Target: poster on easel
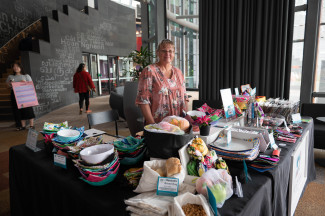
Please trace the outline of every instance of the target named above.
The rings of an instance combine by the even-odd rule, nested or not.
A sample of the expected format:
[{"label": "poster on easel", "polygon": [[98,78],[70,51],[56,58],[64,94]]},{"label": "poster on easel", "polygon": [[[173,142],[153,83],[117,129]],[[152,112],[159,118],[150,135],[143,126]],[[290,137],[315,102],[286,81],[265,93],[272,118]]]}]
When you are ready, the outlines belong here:
[{"label": "poster on easel", "polygon": [[14,82],[12,83],[12,87],[14,92],[17,104],[18,109],[35,106],[39,105],[35,89],[34,85],[32,81],[27,81],[29,82]]},{"label": "poster on easel", "polygon": [[220,91],[222,100],[225,113],[225,115],[227,119],[236,117],[236,114],[234,105],[232,97],[231,90],[230,88],[226,89],[221,89]]}]

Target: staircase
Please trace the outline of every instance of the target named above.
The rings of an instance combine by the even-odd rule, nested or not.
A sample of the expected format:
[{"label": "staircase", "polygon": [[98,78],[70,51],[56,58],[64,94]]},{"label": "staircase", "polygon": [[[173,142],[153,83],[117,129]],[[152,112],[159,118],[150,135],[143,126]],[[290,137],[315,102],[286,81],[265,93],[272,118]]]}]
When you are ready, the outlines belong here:
[{"label": "staircase", "polygon": [[6,121],[15,119],[13,117],[11,106],[10,93],[10,89],[8,89],[6,84],[5,82],[10,73],[11,74],[12,74],[10,70],[8,68],[7,72],[2,74],[2,76],[0,84],[0,121]]},{"label": "staircase", "polygon": [[13,121],[14,119],[11,106],[10,92],[11,90],[7,88],[6,81],[9,75],[13,74],[11,67],[11,63],[17,62],[21,63],[21,59],[19,49],[19,44],[21,40],[29,34],[31,34],[38,39],[42,38],[42,25],[40,19],[26,28],[10,40],[4,46],[0,48],[0,76],[1,74],[0,83],[0,121]]}]

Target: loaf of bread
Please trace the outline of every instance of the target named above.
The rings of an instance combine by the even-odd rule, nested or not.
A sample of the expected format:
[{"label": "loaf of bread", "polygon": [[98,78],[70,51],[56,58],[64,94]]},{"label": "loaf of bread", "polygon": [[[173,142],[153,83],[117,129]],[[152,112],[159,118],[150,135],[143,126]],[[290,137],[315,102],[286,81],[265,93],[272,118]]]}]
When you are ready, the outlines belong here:
[{"label": "loaf of bread", "polygon": [[181,165],[180,160],[178,158],[172,157],[173,158],[169,158],[166,162],[167,177],[169,177],[176,174],[180,173],[182,168]]}]

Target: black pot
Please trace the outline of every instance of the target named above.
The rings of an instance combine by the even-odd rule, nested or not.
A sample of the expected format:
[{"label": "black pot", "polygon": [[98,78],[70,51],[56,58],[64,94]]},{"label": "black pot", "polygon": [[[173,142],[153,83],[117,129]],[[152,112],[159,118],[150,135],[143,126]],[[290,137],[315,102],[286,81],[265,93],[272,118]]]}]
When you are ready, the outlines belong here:
[{"label": "black pot", "polygon": [[206,125],[208,126],[201,126],[200,129],[200,135],[204,136],[208,136],[210,132],[210,125]]}]

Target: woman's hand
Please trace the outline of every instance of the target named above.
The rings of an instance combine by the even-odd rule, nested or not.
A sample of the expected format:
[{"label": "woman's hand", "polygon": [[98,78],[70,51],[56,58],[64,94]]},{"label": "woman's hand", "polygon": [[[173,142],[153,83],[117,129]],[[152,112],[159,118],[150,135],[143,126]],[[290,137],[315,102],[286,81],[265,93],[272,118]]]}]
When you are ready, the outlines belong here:
[{"label": "woman's hand", "polygon": [[96,88],[95,88],[93,90],[96,94]]},{"label": "woman's hand", "polygon": [[12,88],[12,82],[14,81],[10,80],[11,81],[7,82],[7,86],[8,88]]},{"label": "woman's hand", "polygon": [[149,104],[140,104],[139,106],[145,119],[146,126],[148,124],[154,124],[155,122],[152,114],[151,111]]}]

